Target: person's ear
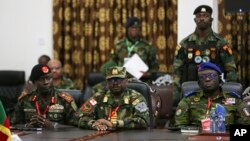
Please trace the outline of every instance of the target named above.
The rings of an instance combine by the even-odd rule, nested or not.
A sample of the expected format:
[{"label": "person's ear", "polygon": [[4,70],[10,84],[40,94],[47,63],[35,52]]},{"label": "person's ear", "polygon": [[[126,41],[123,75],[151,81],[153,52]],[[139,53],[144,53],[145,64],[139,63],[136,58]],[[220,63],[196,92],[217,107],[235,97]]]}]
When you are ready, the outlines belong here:
[{"label": "person's ear", "polygon": [[213,22],[213,18],[211,17],[210,21],[211,19],[211,22]]},{"label": "person's ear", "polygon": [[201,83],[200,85],[200,80],[198,78],[197,82],[200,88]]}]

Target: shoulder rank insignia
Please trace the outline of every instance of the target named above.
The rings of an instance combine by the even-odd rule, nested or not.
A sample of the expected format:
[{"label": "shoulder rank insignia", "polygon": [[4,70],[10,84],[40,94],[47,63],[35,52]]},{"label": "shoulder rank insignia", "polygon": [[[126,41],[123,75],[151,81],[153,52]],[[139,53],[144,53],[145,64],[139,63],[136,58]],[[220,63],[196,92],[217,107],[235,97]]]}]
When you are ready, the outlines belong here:
[{"label": "shoulder rank insignia", "polygon": [[58,95],[69,103],[73,101],[74,100],[70,94],[63,92],[62,92]]},{"label": "shoulder rank insignia", "polygon": [[91,106],[93,106],[97,104],[97,101],[93,98],[88,101],[93,105]]},{"label": "shoulder rank insignia", "polygon": [[27,95],[29,94],[24,90],[20,95],[18,98],[18,102],[20,100]]}]

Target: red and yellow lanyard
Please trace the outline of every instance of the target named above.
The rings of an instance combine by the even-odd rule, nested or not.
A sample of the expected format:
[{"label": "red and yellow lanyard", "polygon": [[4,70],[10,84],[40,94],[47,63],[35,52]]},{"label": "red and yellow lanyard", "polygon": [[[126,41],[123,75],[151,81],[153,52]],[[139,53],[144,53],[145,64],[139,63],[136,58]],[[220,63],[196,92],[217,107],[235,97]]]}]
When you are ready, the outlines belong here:
[{"label": "red and yellow lanyard", "polygon": [[116,114],[120,107],[120,105],[119,105],[112,111],[111,109],[109,113],[109,119],[108,117],[109,120]]},{"label": "red and yellow lanyard", "polygon": [[211,108],[212,102],[210,97],[208,97],[207,105],[206,118],[210,117],[209,116],[209,112]]}]

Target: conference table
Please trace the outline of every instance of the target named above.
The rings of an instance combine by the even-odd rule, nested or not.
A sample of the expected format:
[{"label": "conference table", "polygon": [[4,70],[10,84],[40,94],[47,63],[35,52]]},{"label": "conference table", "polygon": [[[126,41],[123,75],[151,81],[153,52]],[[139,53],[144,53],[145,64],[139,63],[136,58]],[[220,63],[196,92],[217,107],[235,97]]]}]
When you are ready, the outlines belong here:
[{"label": "conference table", "polygon": [[167,129],[156,129],[136,130],[132,130],[110,131],[100,131],[81,129],[76,127],[66,126],[65,127],[57,129],[44,129],[40,131],[15,131],[12,133],[17,133],[21,139],[23,141],[90,141],[88,140],[97,141],[193,141],[217,141],[215,140],[224,141],[229,141],[229,135],[195,135],[183,134],[179,132],[181,131],[171,131]]}]

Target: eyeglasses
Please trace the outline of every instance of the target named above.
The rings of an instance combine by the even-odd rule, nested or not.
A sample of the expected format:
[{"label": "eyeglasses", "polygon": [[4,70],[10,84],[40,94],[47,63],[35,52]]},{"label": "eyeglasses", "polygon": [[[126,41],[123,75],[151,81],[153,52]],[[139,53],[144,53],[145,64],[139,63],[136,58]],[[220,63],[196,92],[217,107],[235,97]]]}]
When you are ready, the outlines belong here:
[{"label": "eyeglasses", "polygon": [[41,82],[46,81],[50,81],[48,80],[52,79],[52,75],[45,75],[47,76],[42,76],[37,80]]},{"label": "eyeglasses", "polygon": [[200,80],[205,80],[207,78],[211,80],[212,79],[214,79],[218,77],[218,74],[210,73],[206,73],[208,74],[199,74],[198,76]]},{"label": "eyeglasses", "polygon": [[121,78],[112,78],[107,80],[109,84],[110,83],[111,84],[116,83],[120,83],[125,79]]}]

